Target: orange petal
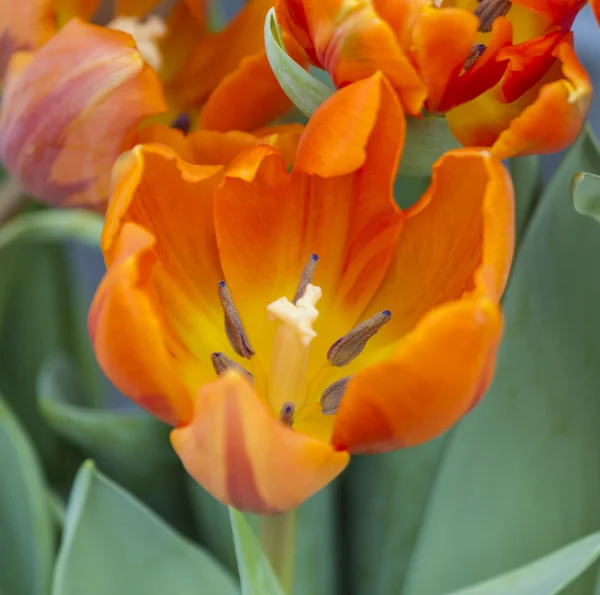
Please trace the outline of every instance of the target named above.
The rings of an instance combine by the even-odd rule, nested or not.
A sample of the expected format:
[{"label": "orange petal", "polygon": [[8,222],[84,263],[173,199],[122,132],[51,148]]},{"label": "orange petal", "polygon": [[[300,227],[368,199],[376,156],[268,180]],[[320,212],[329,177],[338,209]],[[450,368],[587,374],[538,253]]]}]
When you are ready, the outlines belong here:
[{"label": "orange petal", "polygon": [[590,0],[590,4],[593,11],[595,15],[599,25],[600,25],[600,1],[598,0]]},{"label": "orange petal", "polygon": [[491,380],[496,349],[501,329],[500,313],[497,304],[506,283],[513,253],[514,239],[513,193],[510,178],[503,166],[486,152],[463,149],[446,153],[434,166],[431,186],[419,201],[409,209],[394,259],[378,292],[362,318],[389,308],[392,318],[369,343],[359,361],[344,368],[344,375],[354,375],[334,422],[333,443],[338,448],[348,447],[352,452],[375,452],[413,445],[427,440],[446,430],[477,402]]},{"label": "orange petal", "polygon": [[280,512],[294,508],[332,481],[348,464],[349,456],[347,452],[337,452],[327,443],[318,441],[286,427],[274,419],[247,381],[233,373],[229,373],[202,387],[196,401],[193,422],[171,431],[172,444],[187,470],[206,490],[223,503],[247,511],[263,514]]},{"label": "orange petal", "polygon": [[0,82],[4,76],[11,56],[18,51],[37,49],[53,36],[57,29],[55,21],[54,0],[30,0],[26,2],[16,2],[12,0],[0,0]]},{"label": "orange petal", "polygon": [[57,22],[58,26],[61,28],[67,24],[69,20],[75,17],[79,17],[85,20],[88,20],[92,18],[98,9],[101,3],[101,0],[54,0]]},{"label": "orange petal", "polygon": [[124,155],[115,166],[112,194],[102,238],[102,247],[108,267],[112,267],[116,242],[126,222],[133,222],[147,230],[155,239],[153,252],[160,266],[153,271],[153,290],[174,334],[209,372],[209,378],[214,377],[210,362],[210,353],[222,351],[227,344],[223,326],[223,312],[217,294],[218,284],[223,278],[216,241],[212,214],[214,192],[222,178],[222,168],[213,166],[196,166],[184,162],[169,148],[157,145],[138,145],[132,152]]},{"label": "orange petal", "polygon": [[[498,86],[475,100],[448,112],[447,119],[453,133],[459,141],[466,145],[477,146],[491,146],[493,154],[501,160],[511,156],[553,152],[561,149],[573,142],[580,130],[590,105],[592,88],[588,75],[578,61],[571,44],[569,35],[553,49],[554,62],[541,80],[534,80],[531,88],[514,101],[507,103],[502,100],[502,87],[507,81],[502,81]],[[518,85],[524,84],[519,80]]]},{"label": "orange petal", "polygon": [[365,314],[365,318],[383,310],[391,310],[392,320],[368,343],[372,347],[389,344],[410,331],[427,312],[447,302],[460,299],[465,293],[475,289],[477,270],[486,270],[486,293],[490,299],[498,301],[506,284],[512,260],[514,244],[514,216],[512,184],[505,168],[485,151],[461,149],[446,153],[434,166],[431,185],[420,200],[406,212],[406,218],[390,268]]},{"label": "orange petal", "polygon": [[586,0],[511,0],[516,4],[536,13],[539,13],[549,19],[549,26],[558,26],[565,30],[570,29],[576,16],[586,3]]},{"label": "orange petal", "polygon": [[35,54],[25,69],[21,70],[15,78],[8,77],[0,119],[0,155],[7,169],[19,179],[24,188],[35,196],[56,205],[69,206],[86,206],[100,210],[104,208],[107,200],[112,165],[122,151],[127,134],[145,118],[165,109],[160,83],[154,72],[144,63],[129,35],[88,24],[75,19]]},{"label": "orange petal", "polygon": [[320,317],[316,327],[318,334],[310,350],[321,357],[333,341],[347,332],[368,302],[387,269],[403,219],[392,198],[391,188],[404,135],[404,120],[395,95],[381,76],[377,75],[338,91],[314,113],[302,138],[293,174],[288,174],[279,155],[259,146],[235,161],[217,198],[215,216],[219,246],[224,271],[249,336],[261,346],[254,345],[258,357],[269,362],[276,325],[266,324],[266,305],[282,296],[293,297],[301,272],[312,252],[320,257],[313,282],[324,290],[319,306]]},{"label": "orange petal", "polygon": [[153,254],[154,238],[144,229],[130,222],[122,231],[114,248],[114,262],[99,286],[90,309],[88,324],[89,332],[98,363],[108,377],[120,391],[156,417],[172,425],[188,421],[192,415],[191,391],[182,380],[181,363],[173,348],[173,342],[156,306],[151,278],[157,257]]},{"label": "orange petal", "polygon": [[277,149],[282,155],[287,167],[290,167],[294,159],[298,142],[303,130],[303,126],[296,124],[268,127],[257,130],[253,134],[236,130],[225,132],[199,129],[187,135],[178,130],[162,125],[156,125],[146,126],[135,134],[134,144],[148,144],[157,143],[169,146],[185,161],[199,165],[228,165],[245,149],[261,144],[269,145]]},{"label": "orange petal", "polygon": [[[164,78],[170,105],[174,105],[181,111],[202,106],[224,78],[238,69],[243,59],[258,54],[264,50],[263,32],[266,15],[272,4],[272,0],[254,0],[247,4],[229,24],[220,32],[200,36],[178,71],[171,72],[171,77]],[[250,89],[245,87],[243,98]],[[238,109],[242,109],[243,105],[238,104]],[[261,124],[254,124],[254,129]]]},{"label": "orange petal", "polygon": [[416,445],[432,439],[448,429],[461,418],[484,393],[491,378],[494,360],[502,329],[501,315],[497,305],[486,297],[475,299],[466,299],[444,305],[430,312],[401,342],[391,357],[358,373],[349,384],[335,419],[332,442],[335,448],[348,450],[353,453],[370,453],[383,452]]},{"label": "orange petal", "polygon": [[292,104],[277,81],[268,62],[265,51],[244,57],[237,68],[221,80],[208,98],[201,111],[200,124],[203,128],[222,131],[231,130],[252,130],[267,124],[290,109]]},{"label": "orange petal", "polygon": [[163,0],[115,0],[116,5],[115,14],[120,15],[144,16],[159,4]]}]

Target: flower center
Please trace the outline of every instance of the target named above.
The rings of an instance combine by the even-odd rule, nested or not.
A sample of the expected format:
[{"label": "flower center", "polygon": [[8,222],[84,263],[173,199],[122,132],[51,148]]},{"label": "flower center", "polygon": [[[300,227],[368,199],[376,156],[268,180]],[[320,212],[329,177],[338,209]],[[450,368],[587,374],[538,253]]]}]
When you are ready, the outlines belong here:
[{"label": "flower center", "polygon": [[312,327],[319,313],[315,306],[322,295],[321,288],[308,283],[302,296],[294,304],[285,297],[280,298],[267,306],[268,318],[272,321],[280,321],[275,337],[274,351],[272,359],[268,388],[270,400],[276,409],[281,409],[282,420],[288,403],[303,403],[306,397],[307,373],[310,344],[317,334]]},{"label": "flower center", "polygon": [[162,64],[162,55],[159,46],[159,41],[167,34],[167,28],[165,23],[161,18],[156,15],[150,15],[144,21],[137,17],[125,16],[121,16],[117,17],[108,23],[107,27],[116,30],[122,31],[131,35],[144,61],[156,71],[159,71]]},{"label": "flower center", "polygon": [[[307,376],[311,343],[317,335],[313,325],[319,315],[316,305],[322,296],[321,288],[310,283],[319,258],[312,254],[303,271],[292,302],[286,296],[279,298],[266,306],[268,320],[279,323],[275,335],[273,353],[267,381],[264,386],[270,403],[274,410],[279,412],[280,422],[290,427],[293,425],[295,413],[311,400],[307,393],[309,382]],[[346,366],[362,352],[368,342],[391,318],[390,310],[384,310],[359,324],[333,344],[327,352],[327,361],[334,368]],[[218,293],[224,311],[225,331],[231,346],[237,355],[250,360],[255,353],[251,345],[227,285],[223,280],[219,285]],[[334,382],[324,390],[320,398],[321,411],[325,415],[335,414],[351,377],[347,376]],[[211,359],[214,370],[219,375],[230,369],[236,370],[253,382],[254,376],[242,366],[221,352],[212,354]]]}]

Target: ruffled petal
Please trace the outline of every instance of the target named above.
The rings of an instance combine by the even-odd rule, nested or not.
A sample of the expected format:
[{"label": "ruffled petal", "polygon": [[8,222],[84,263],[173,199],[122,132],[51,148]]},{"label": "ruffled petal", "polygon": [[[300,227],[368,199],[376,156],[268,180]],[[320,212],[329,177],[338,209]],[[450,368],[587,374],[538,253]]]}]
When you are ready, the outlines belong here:
[{"label": "ruffled petal", "polygon": [[[253,0],[247,4],[229,24],[220,32],[201,35],[195,42],[184,61],[177,61],[177,70],[170,64],[169,72],[162,73],[170,105],[182,111],[201,107],[226,76],[239,69],[244,58],[260,54],[264,49],[263,32],[266,15],[272,4],[272,0]],[[252,123],[248,131],[269,122]],[[245,97],[250,88],[246,83],[241,97]],[[256,65],[250,65],[250,74],[256,72]],[[244,107],[243,102],[238,102],[238,110],[243,111]],[[245,81],[249,73],[244,73]],[[253,79],[252,84],[259,82]]]},{"label": "ruffled petal", "polygon": [[[356,81],[367,78],[379,71],[385,75],[396,90],[404,109],[412,115],[419,114],[428,91],[409,57],[410,37],[407,33],[423,4],[419,2],[396,2],[393,7],[397,9],[393,23],[387,22],[379,15],[371,0],[360,0],[352,3],[342,0],[281,0],[275,4],[280,24],[299,44],[316,65],[328,71],[335,85],[339,88]],[[382,4],[382,9],[389,12],[391,8],[389,4]]]},{"label": "ruffled petal", "polygon": [[369,343],[359,358],[343,369],[344,376],[356,374],[350,383],[334,422],[333,443],[337,448],[348,447],[351,452],[375,452],[410,446],[430,439],[449,428],[481,397],[491,379],[495,353],[501,330],[501,317],[498,303],[507,280],[514,247],[513,193],[510,178],[501,164],[484,151],[460,150],[445,154],[434,167],[431,186],[418,203],[409,209],[393,262],[378,292],[362,318],[387,309],[392,313],[391,319]]},{"label": "ruffled petal", "polygon": [[172,431],[171,440],[174,448],[190,475],[218,500],[242,510],[263,514],[280,512],[294,508],[332,481],[348,464],[349,456],[347,452],[337,452],[329,445],[294,431],[275,420],[247,381],[234,373],[229,373],[199,390],[192,422]]},{"label": "ruffled petal", "polygon": [[139,145],[122,157],[115,166],[112,195],[102,236],[102,248],[109,271],[114,265],[116,243],[125,224],[134,223],[143,228],[154,237],[153,253],[159,265],[152,272],[152,291],[173,335],[198,361],[198,367],[208,371],[207,379],[215,377],[210,360],[211,353],[224,351],[229,347],[224,330],[224,315],[218,296],[218,284],[223,278],[215,236],[213,217],[213,201],[216,188],[222,179],[222,168],[217,166],[197,166],[184,162],[168,147],[157,145]]},{"label": "ruffled petal", "polygon": [[[515,59],[519,48],[512,48],[511,58],[515,68],[508,73],[498,86],[478,98],[451,111],[446,116],[451,129],[458,140],[466,146],[492,146],[492,153],[501,160],[511,156],[553,152],[561,149],[573,142],[580,130],[590,105],[592,89],[588,75],[578,61],[571,44],[571,36],[567,35],[551,49],[549,68],[546,60],[547,56],[535,54],[535,44],[527,44],[528,55],[522,56],[520,62]],[[521,91],[520,96],[508,103],[504,97],[504,88],[511,99]],[[531,81],[531,86],[526,92],[522,92],[527,86],[527,80]],[[535,43],[547,44],[547,37]],[[530,67],[530,73],[522,69]],[[547,69],[544,75],[544,63]],[[531,78],[525,78],[529,73]]]},{"label": "ruffled petal", "polygon": [[267,323],[266,305],[283,296],[292,299],[303,268],[312,252],[320,257],[313,282],[323,289],[316,328],[318,333],[311,350],[321,362],[330,343],[349,330],[368,302],[387,269],[403,219],[392,198],[391,188],[404,135],[404,119],[395,95],[383,77],[378,75],[337,92],[314,113],[301,140],[293,173],[288,174],[280,156],[262,146],[247,152],[234,162],[217,197],[215,215],[218,241],[224,272],[251,340],[261,344],[256,356],[269,362],[276,325]]},{"label": "ruffled petal", "polygon": [[363,370],[351,380],[337,412],[331,441],[335,448],[348,450],[353,453],[378,453],[416,445],[432,439],[447,430],[463,416],[484,393],[491,379],[493,364],[502,329],[501,314],[497,304],[485,297],[475,299],[466,299],[450,303],[432,311],[407,335],[390,357]]},{"label": "ruffled petal", "polygon": [[15,77],[8,76],[0,119],[0,156],[6,167],[32,195],[53,204],[64,206],[87,206],[101,211],[105,206],[108,196],[111,169],[117,157],[125,148],[126,137],[143,119],[166,108],[160,84],[154,72],[145,64],[130,37],[122,33],[87,24],[74,19],[32,57],[25,68],[18,68]]},{"label": "ruffled petal", "polygon": [[[152,276],[156,263],[156,256],[153,251],[154,237],[140,226],[128,223],[122,231],[113,249],[114,261],[98,288],[89,313],[88,325],[91,341],[100,367],[119,390],[156,417],[172,425],[189,422],[192,415],[192,395],[201,378],[194,378],[197,372],[194,366],[185,365],[188,355],[171,337],[166,321],[161,318],[152,286]],[[185,369],[192,372],[186,374]]]},{"label": "ruffled petal", "polygon": [[292,165],[296,152],[297,145],[303,130],[303,126],[298,124],[292,124],[273,127],[266,127],[250,133],[235,130],[224,132],[200,129],[185,136],[181,131],[162,125],[155,125],[147,126],[135,134],[135,144],[148,144],[157,143],[169,146],[184,160],[190,163],[200,165],[221,165],[228,166],[243,150],[257,145],[264,144],[271,146],[278,150],[283,157],[287,168]]}]

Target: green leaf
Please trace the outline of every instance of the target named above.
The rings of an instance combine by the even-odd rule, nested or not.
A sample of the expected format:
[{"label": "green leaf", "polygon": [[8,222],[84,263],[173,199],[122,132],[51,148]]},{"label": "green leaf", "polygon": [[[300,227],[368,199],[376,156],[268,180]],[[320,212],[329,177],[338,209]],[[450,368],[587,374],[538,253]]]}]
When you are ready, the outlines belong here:
[{"label": "green leaf", "polygon": [[542,188],[541,165],[541,156],[537,155],[519,157],[510,159],[510,171],[515,191],[515,207],[516,231],[517,239],[521,237],[536,207]]},{"label": "green leaf", "polygon": [[2,478],[0,482],[0,592],[10,595],[46,595],[50,583],[54,554],[54,541],[52,521],[46,498],[46,492],[40,464],[30,441],[7,405],[0,398],[0,461],[2,461]]},{"label": "green leaf", "polygon": [[162,595],[169,593],[180,595],[232,595],[239,592],[235,582],[212,556],[177,534],[142,504],[112,482],[97,472],[91,462],[85,462],[78,472],[68,506],[67,516],[53,581],[52,595]]},{"label": "green leaf", "polygon": [[401,592],[426,509],[427,502],[433,489],[440,462],[447,440],[445,435],[436,440],[414,448],[373,456],[354,456],[348,469],[345,473],[347,509],[345,520],[350,537],[343,566],[349,574],[349,581],[356,595],[396,595]]},{"label": "green leaf", "polygon": [[[480,405],[464,419],[450,437],[412,558],[404,594],[413,595],[435,595],[488,579],[544,555],[589,533],[600,526],[600,438],[600,376],[597,369],[600,350],[600,274],[595,263],[600,252],[600,236],[595,222],[574,212],[569,201],[569,187],[572,176],[579,171],[600,171],[600,155],[587,127],[568,153],[545,190],[519,250],[505,301],[505,334],[498,357],[495,381]],[[596,577],[587,572],[567,591],[572,595],[590,595]]]},{"label": "green leaf", "polygon": [[576,211],[581,214],[589,216],[600,222],[600,176],[592,173],[579,173],[574,176],[571,187],[572,200]]},{"label": "green leaf", "polygon": [[38,243],[61,242],[65,240],[73,240],[98,248],[103,224],[103,217],[88,211],[66,210],[40,210],[22,214],[0,227],[0,250],[19,242]]},{"label": "green leaf", "polygon": [[[296,510],[295,556],[294,567],[294,595],[330,595],[335,592],[338,581],[338,548],[336,500],[338,496],[338,483],[334,482],[310,498]],[[192,479],[188,478],[188,486],[198,532],[198,541],[208,549],[233,572],[237,573],[237,563],[228,508],[215,499]],[[259,516],[246,514],[245,519],[256,536],[259,531]]]},{"label": "green leaf", "polygon": [[168,521],[189,532],[188,509],[185,505],[184,478],[180,463],[170,445],[169,436],[170,428],[138,409],[95,409],[85,404],[76,369],[67,358],[53,357],[43,367],[39,376],[38,389],[40,410],[50,426],[62,437],[80,449],[84,456],[93,458],[102,470],[158,512]]},{"label": "green leaf", "polygon": [[285,93],[296,106],[306,117],[310,117],[314,112],[335,90],[310,74],[299,65],[287,54],[273,8],[271,8],[266,17],[264,29],[265,49],[270,66],[277,80]]},{"label": "green leaf", "polygon": [[63,250],[60,246],[33,246],[24,244],[7,248],[0,253],[0,294],[4,294],[0,303],[0,388],[33,440],[51,480],[62,478],[65,452],[59,441],[39,414],[36,401],[36,375],[43,361],[55,352],[76,353],[79,343],[76,334],[82,331],[75,326],[84,324],[82,319],[78,321]]},{"label": "green leaf", "polygon": [[430,177],[433,164],[448,150],[459,148],[460,144],[453,136],[444,117],[428,117],[417,119],[408,117],[406,124],[406,137],[397,175],[405,176]]},{"label": "green leaf", "polygon": [[488,581],[459,591],[455,591],[448,595],[553,595],[558,593],[587,568],[600,556],[600,531],[582,539],[524,567]]},{"label": "green leaf", "polygon": [[242,590],[242,595],[285,595],[265,555],[260,546],[251,526],[246,519],[244,514],[230,507],[230,516]]}]

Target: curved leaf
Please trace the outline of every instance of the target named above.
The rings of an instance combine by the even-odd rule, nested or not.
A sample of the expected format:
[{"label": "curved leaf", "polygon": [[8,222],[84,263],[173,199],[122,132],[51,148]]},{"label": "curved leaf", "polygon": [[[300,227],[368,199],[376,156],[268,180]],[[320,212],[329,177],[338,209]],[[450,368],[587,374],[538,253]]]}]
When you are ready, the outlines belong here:
[{"label": "curved leaf", "polygon": [[270,66],[278,82],[288,97],[305,116],[310,117],[314,112],[335,90],[311,75],[287,54],[273,8],[271,8],[266,17],[264,29],[265,49]]},{"label": "curved leaf", "polygon": [[571,191],[574,208],[581,214],[589,216],[600,222],[600,175],[582,172],[575,175],[572,182]]},{"label": "curved leaf", "polygon": [[[569,199],[569,183],[575,172],[600,170],[600,155],[587,127],[568,153],[545,190],[519,251],[505,299],[505,334],[499,354],[494,383],[480,405],[464,419],[451,436],[417,542],[404,592],[411,595],[436,595],[495,576],[544,555],[598,528],[600,521],[600,479],[596,471],[600,466],[600,434],[597,421],[600,417],[598,354],[600,350],[600,277],[596,264],[600,241],[596,223],[573,212]],[[570,594],[587,595],[593,591],[594,576],[588,573],[571,586]]]},{"label": "curved leaf", "polygon": [[242,595],[285,595],[274,573],[272,568],[244,514],[230,507],[230,516],[242,590]]},{"label": "curved leaf", "polygon": [[170,445],[169,428],[139,409],[94,409],[82,403],[82,391],[74,365],[67,358],[53,357],[43,367],[38,378],[38,390],[40,411],[50,426],[62,437],[79,448],[85,456],[93,458],[102,470],[140,498],[168,520],[185,531],[190,532],[184,490],[184,478],[180,463]]},{"label": "curved leaf", "polygon": [[448,595],[554,595],[558,593],[600,557],[600,532],[597,532],[526,566],[486,582],[454,592]]},{"label": "curved leaf", "polygon": [[235,582],[212,556],[177,534],[142,504],[95,470],[92,462],[85,462],[77,475],[69,502],[64,530],[53,581],[52,595],[153,595],[172,593],[179,595],[233,595],[239,592]]},{"label": "curved leaf", "polygon": [[29,439],[5,403],[0,398],[0,461],[2,461],[2,478],[0,482],[0,592],[12,595],[46,595],[50,581],[54,555],[54,539],[52,521],[46,497],[46,491],[40,465]]}]

